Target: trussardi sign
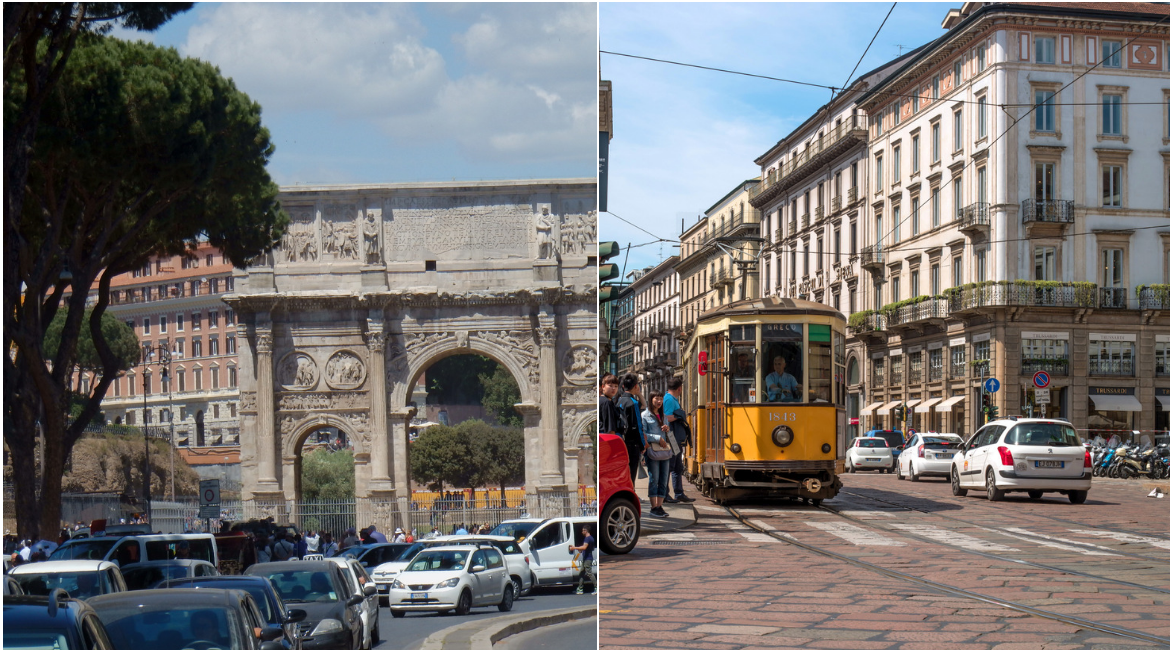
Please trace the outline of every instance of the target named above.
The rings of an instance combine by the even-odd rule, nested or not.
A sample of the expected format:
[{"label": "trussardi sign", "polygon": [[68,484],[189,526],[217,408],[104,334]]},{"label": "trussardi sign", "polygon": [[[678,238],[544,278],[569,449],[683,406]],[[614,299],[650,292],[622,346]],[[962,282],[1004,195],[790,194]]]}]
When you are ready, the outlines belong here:
[{"label": "trussardi sign", "polygon": [[[1135,387],[1095,387],[1089,386],[1089,395],[1135,395]],[[1160,389],[1164,391],[1168,389]]]}]

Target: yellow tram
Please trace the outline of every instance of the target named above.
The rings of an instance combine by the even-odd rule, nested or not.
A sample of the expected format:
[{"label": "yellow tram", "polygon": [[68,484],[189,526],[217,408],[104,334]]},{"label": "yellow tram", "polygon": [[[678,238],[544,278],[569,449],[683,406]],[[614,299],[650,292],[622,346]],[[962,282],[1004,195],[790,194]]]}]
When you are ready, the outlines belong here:
[{"label": "yellow tram", "polygon": [[817,504],[836,495],[841,486],[846,439],[844,348],[846,319],[840,312],[823,304],[797,299],[769,297],[736,302],[701,314],[685,350],[686,396],[695,442],[687,450],[687,472],[700,491],[718,501],[756,497],[801,497]]}]

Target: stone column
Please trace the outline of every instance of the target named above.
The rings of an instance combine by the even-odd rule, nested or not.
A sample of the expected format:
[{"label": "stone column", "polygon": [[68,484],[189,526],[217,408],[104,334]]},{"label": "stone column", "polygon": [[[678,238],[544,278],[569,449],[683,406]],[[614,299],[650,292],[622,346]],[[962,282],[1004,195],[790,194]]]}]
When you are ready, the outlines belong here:
[{"label": "stone column", "polygon": [[381,323],[370,320],[366,340],[369,355],[368,384],[370,399],[370,451],[371,475],[369,487],[371,492],[387,492],[393,490],[394,484],[390,474],[390,461],[391,439],[387,426],[387,394],[385,364],[385,335]]},{"label": "stone column", "polygon": [[546,319],[542,313],[541,325],[538,329],[540,348],[539,362],[540,366],[541,452],[541,487],[545,489],[564,486],[564,480],[560,467],[562,448],[560,432],[560,413],[558,387],[559,381],[556,354],[557,331],[551,316]]},{"label": "stone column", "polygon": [[416,408],[407,408],[403,410],[387,412],[388,425],[389,451],[392,458],[390,480],[390,489],[395,491],[400,502],[404,499],[409,499],[410,493],[410,485],[408,447],[408,430],[410,422],[417,412]]},{"label": "stone column", "polygon": [[275,413],[273,364],[272,360],[273,340],[270,323],[256,328],[257,372],[257,428],[256,432],[257,448],[258,493],[279,493],[279,484],[276,474],[276,462],[279,455],[274,422]]}]

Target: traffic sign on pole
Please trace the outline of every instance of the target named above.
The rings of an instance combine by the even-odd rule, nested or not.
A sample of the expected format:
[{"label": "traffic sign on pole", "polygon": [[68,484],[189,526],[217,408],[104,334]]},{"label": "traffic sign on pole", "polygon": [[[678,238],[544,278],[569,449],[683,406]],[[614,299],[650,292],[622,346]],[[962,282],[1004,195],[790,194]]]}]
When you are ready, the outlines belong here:
[{"label": "traffic sign on pole", "polygon": [[1050,382],[1050,376],[1045,371],[1036,371],[1033,376],[1033,383],[1036,388],[1047,388]]},{"label": "traffic sign on pole", "polygon": [[219,479],[200,480],[200,506],[220,506],[220,484]]},{"label": "traffic sign on pole", "polygon": [[984,383],[984,387],[985,391],[990,393],[994,393],[998,391],[1000,387],[1000,383],[997,379],[993,378],[988,378]]},{"label": "traffic sign on pole", "polygon": [[1037,388],[1035,391],[1035,405],[1045,405],[1051,403],[1050,389],[1046,388]]}]

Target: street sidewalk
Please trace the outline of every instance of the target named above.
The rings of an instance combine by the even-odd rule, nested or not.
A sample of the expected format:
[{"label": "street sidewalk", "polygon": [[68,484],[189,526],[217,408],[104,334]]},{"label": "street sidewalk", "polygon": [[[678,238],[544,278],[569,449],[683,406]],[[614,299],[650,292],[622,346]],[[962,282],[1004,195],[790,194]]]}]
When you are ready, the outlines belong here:
[{"label": "street sidewalk", "polygon": [[[642,514],[641,523],[641,536],[672,532],[686,527],[695,523],[696,516],[693,504],[687,503],[680,503],[674,504],[664,503],[663,507],[670,517],[664,518],[649,516],[650,504],[647,497],[649,478],[635,479],[635,490],[640,497]],[[684,490],[688,491],[687,496],[695,497],[697,492],[692,484],[684,479]]]},{"label": "street sidewalk", "polygon": [[546,610],[500,617],[495,617],[481,621],[472,621],[452,626],[436,632],[423,641],[417,650],[490,650],[492,645],[509,636],[538,628],[577,620],[597,615],[597,605],[595,600],[587,605],[551,610]]}]

